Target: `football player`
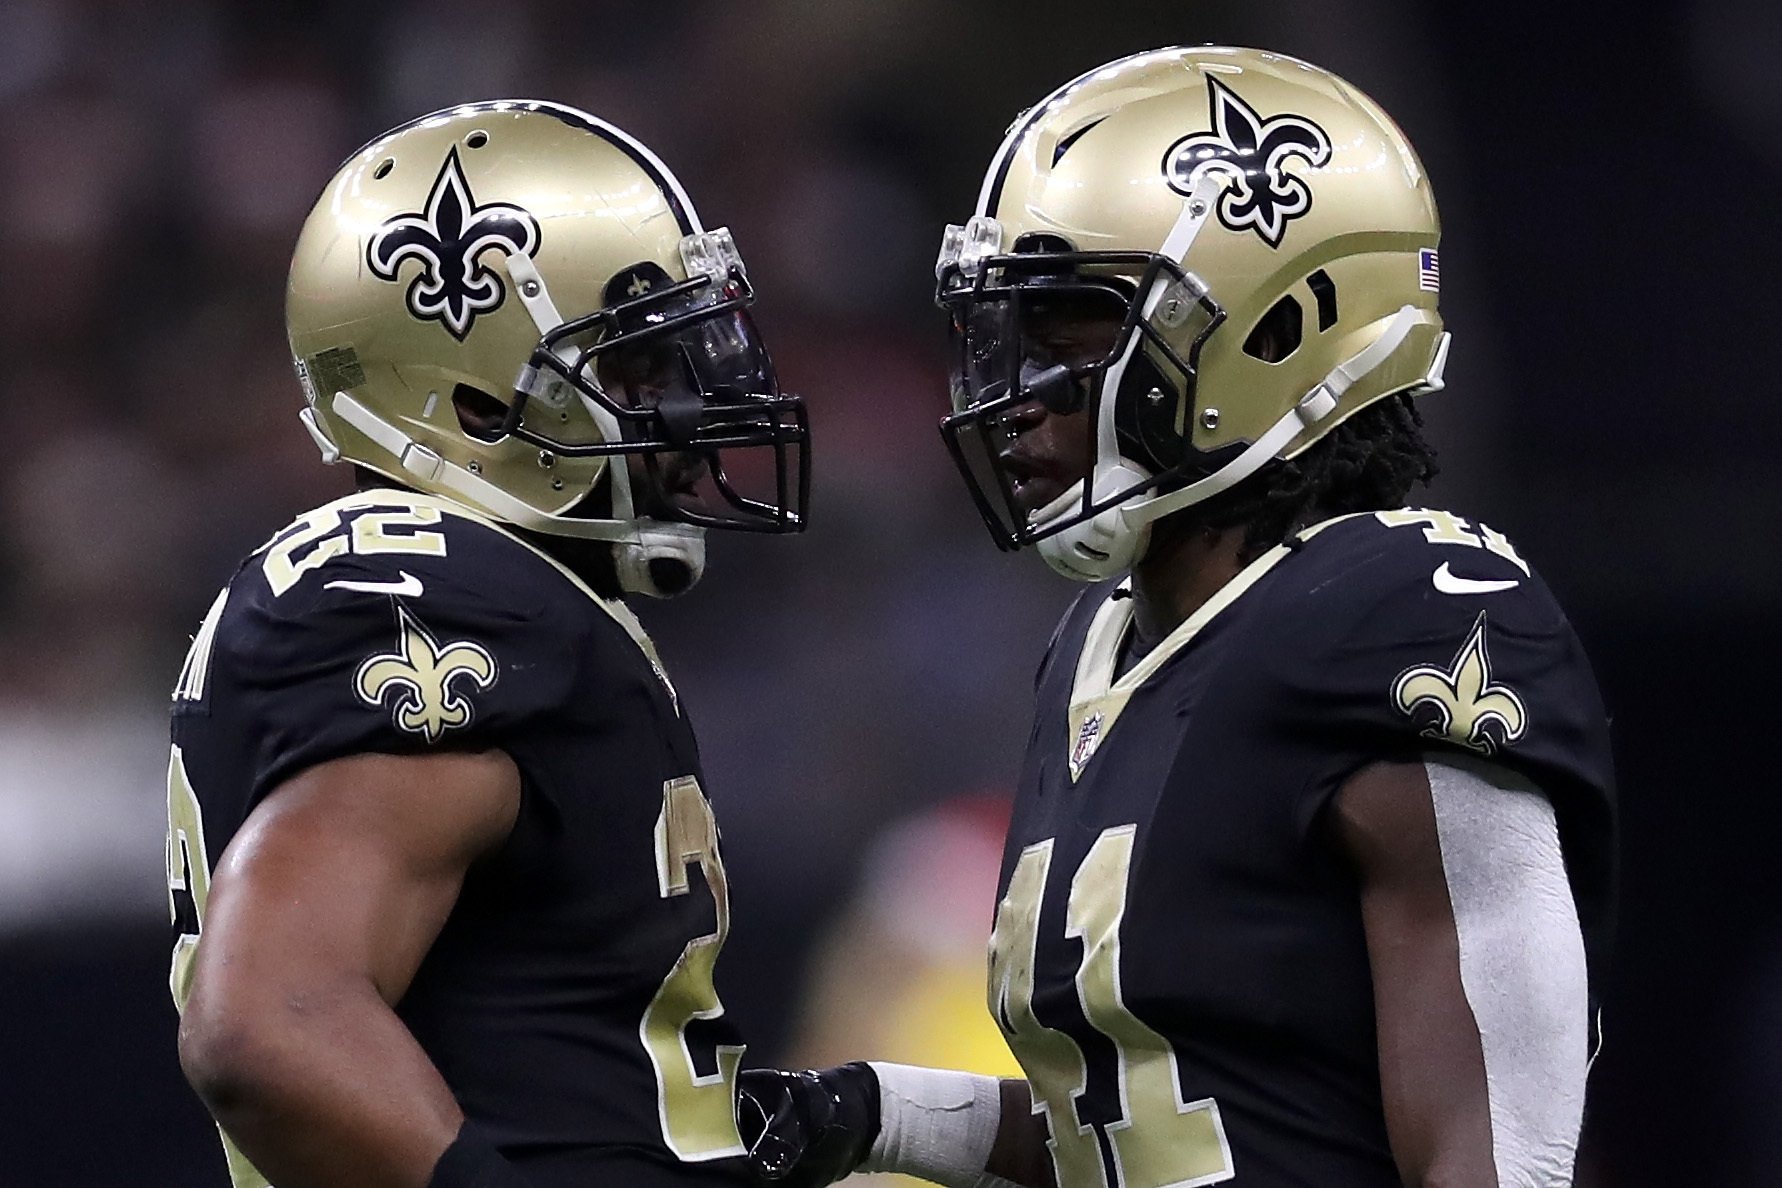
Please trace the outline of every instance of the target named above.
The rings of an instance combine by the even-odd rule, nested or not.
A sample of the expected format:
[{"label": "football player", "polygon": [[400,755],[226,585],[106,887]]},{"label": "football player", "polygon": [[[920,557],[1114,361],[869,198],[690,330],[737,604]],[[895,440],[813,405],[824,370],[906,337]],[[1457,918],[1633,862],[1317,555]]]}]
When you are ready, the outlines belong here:
[{"label": "football player", "polygon": [[1550,592],[1503,535],[1460,514],[1401,506],[1433,466],[1413,400],[1441,387],[1448,341],[1439,312],[1439,226],[1428,180],[1410,144],[1378,105],[1327,71],[1280,55],[1230,48],[1172,48],[1119,60],[1072,80],[1016,121],[991,164],[973,218],[947,232],[937,276],[957,348],[947,441],[999,545],[1036,548],[1055,570],[1091,585],[1060,625],[1037,675],[1037,709],[1004,858],[990,957],[989,1004],[1027,1076],[1019,1082],[877,1063],[744,1075],[745,1128],[759,1172],[790,1185],[818,1185],[857,1167],[904,1171],[946,1184],[1129,1188],[1232,1182],[1245,1188],[1565,1185],[1571,1180],[1611,907],[1612,782],[1605,716],[1584,652]]},{"label": "football player", "polygon": [[685,707],[624,597],[677,595],[701,577],[705,528],[791,533],[804,527],[806,428],[801,401],[782,394],[748,313],[753,291],[728,231],[705,229],[678,181],[645,145],[589,114],[541,102],[486,102],[440,111],[379,137],[345,162],[304,224],[288,282],[288,334],[307,403],[300,416],[325,459],[358,468],[360,492],[304,514],[247,559],[204,617],[174,692],[167,865],[178,938],[172,969],[183,1069],[220,1124],[235,1186],[725,1184],[747,1179],[732,1103],[741,1046],[712,984],[729,923],[724,870]]}]

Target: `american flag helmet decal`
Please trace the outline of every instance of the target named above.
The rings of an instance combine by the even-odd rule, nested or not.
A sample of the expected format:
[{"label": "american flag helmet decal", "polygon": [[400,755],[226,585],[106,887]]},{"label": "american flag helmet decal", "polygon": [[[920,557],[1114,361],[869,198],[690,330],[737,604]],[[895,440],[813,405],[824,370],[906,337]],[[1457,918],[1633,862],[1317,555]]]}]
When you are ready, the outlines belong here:
[{"label": "american flag helmet decal", "polygon": [[1418,254],[1418,282],[1420,291],[1439,292],[1440,287],[1439,256],[1437,249],[1431,248],[1422,248]]}]

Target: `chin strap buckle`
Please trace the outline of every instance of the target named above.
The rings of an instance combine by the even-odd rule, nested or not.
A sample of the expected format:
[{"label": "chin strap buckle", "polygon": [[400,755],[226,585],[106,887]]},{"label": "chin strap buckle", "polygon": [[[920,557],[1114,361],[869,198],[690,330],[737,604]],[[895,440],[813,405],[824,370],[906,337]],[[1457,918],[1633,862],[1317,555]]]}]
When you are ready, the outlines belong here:
[{"label": "chin strap buckle", "polygon": [[1293,412],[1304,428],[1311,428],[1328,416],[1336,409],[1338,401],[1336,396],[1332,394],[1326,384],[1320,383],[1304,396],[1294,408]]},{"label": "chin strap buckle", "polygon": [[438,477],[444,461],[436,452],[425,446],[411,442],[402,449],[399,461],[403,469],[423,481],[432,482]]}]

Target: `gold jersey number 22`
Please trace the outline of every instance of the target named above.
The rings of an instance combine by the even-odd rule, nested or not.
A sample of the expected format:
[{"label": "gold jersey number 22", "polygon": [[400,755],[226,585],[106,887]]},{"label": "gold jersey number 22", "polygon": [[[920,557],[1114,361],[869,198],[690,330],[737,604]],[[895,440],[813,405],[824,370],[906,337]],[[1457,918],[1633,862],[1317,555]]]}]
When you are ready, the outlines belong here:
[{"label": "gold jersey number 22", "polygon": [[716,930],[689,941],[653,999],[640,1024],[640,1035],[656,1074],[660,1125],[667,1147],[682,1161],[701,1161],[745,1154],[734,1116],[734,1085],[744,1047],[718,1044],[702,1063],[713,1071],[699,1072],[689,1042],[688,1027],[696,1021],[720,1017],[724,1012],[713,982],[716,960],[729,931],[727,884],[718,848],[718,831],[708,802],[693,776],[665,782],[662,809],[654,829],[659,892],[664,899],[691,893],[689,867],[697,863],[715,903]]}]

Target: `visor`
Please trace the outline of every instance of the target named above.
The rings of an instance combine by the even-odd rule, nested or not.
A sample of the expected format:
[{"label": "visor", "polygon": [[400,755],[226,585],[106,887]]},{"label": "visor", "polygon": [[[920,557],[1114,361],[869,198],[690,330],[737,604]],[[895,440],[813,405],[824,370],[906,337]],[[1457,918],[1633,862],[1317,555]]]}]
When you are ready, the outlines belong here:
[{"label": "visor", "polygon": [[584,317],[569,320],[544,336],[519,378],[504,430],[544,451],[566,457],[625,456],[635,515],[708,527],[774,532],[801,530],[808,500],[808,429],[802,400],[780,393],[771,361],[747,311],[754,296],[739,265],[720,278],[705,273],[674,283],[660,267],[648,261],[619,272],[607,284],[607,296],[622,298]]}]

